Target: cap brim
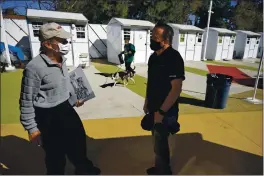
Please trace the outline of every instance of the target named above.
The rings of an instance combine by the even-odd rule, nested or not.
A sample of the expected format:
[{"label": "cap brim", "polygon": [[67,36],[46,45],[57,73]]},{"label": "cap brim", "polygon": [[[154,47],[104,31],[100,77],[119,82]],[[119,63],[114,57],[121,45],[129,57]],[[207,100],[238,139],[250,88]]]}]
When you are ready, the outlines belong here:
[{"label": "cap brim", "polygon": [[56,36],[56,37],[64,39],[68,39],[72,37],[74,35],[66,31],[62,31],[59,33],[60,34]]}]

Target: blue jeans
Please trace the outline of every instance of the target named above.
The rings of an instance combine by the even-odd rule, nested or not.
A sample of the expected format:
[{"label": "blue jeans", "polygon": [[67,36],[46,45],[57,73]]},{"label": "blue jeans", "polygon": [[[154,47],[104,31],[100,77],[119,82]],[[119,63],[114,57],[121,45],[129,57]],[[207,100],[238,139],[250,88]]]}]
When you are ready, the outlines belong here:
[{"label": "blue jeans", "polygon": [[179,131],[180,127],[179,123],[177,122],[178,118],[178,109],[173,109],[173,108],[167,112],[166,115],[163,120],[163,123],[154,124],[153,131],[152,129],[152,134],[154,139],[154,143],[155,163],[155,168],[157,169],[160,174],[166,174],[166,175],[171,172],[170,163],[170,153],[168,139],[169,135],[177,133]]}]

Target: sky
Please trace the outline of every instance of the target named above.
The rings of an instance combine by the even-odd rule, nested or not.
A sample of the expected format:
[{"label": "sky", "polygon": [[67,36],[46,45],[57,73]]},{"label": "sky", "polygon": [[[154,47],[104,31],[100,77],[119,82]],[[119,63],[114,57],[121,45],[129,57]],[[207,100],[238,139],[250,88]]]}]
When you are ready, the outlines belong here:
[{"label": "sky", "polygon": [[232,6],[235,6],[237,4],[237,0],[232,0],[231,3]]},{"label": "sky", "polygon": [[25,15],[26,13],[26,9],[27,5],[31,7],[29,8],[38,8],[38,4],[36,0],[26,0],[28,1],[20,0],[5,0],[5,2],[1,4],[2,9],[11,8],[16,7],[15,11],[22,15]]}]

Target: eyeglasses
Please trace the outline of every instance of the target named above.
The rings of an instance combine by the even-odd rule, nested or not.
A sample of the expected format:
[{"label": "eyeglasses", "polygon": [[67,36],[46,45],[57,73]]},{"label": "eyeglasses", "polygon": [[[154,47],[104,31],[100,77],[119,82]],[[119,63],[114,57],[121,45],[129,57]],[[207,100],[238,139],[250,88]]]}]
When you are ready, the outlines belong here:
[{"label": "eyeglasses", "polygon": [[69,43],[70,44],[73,42],[66,40],[61,41],[60,43],[64,44],[64,45]]}]

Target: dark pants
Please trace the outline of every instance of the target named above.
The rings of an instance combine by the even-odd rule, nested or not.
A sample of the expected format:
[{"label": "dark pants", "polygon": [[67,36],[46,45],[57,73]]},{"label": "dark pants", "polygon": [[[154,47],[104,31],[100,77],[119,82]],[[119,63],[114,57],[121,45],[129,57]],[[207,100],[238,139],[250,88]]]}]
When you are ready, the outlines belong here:
[{"label": "dark pants", "polygon": [[132,72],[134,75],[135,71],[131,68],[131,64],[133,63],[129,62],[125,62],[126,71],[128,72]]},{"label": "dark pants", "polygon": [[154,140],[154,144],[155,162],[155,167],[159,173],[160,172],[162,174],[169,174],[167,173],[171,170],[170,167],[170,153],[168,140],[169,134],[168,129],[162,124],[155,124],[152,133]]},{"label": "dark pants", "polygon": [[42,140],[44,149],[46,154],[45,161],[48,175],[63,175],[65,167],[66,161],[66,155],[76,168],[76,174],[88,173],[93,166],[92,162],[87,158],[86,153],[86,136],[84,128],[82,123],[78,115],[74,109],[67,101],[53,108],[36,108],[36,116],[38,127],[41,132]]},{"label": "dark pants", "polygon": [[170,175],[171,173],[170,160],[170,154],[169,143],[168,138],[170,134],[174,134],[178,132],[180,127],[179,123],[177,122],[178,120],[178,109],[173,108],[169,110],[164,118],[162,123],[160,123],[154,124],[153,131],[152,129],[152,134],[154,139],[154,143],[155,163],[155,167],[160,174]]}]

